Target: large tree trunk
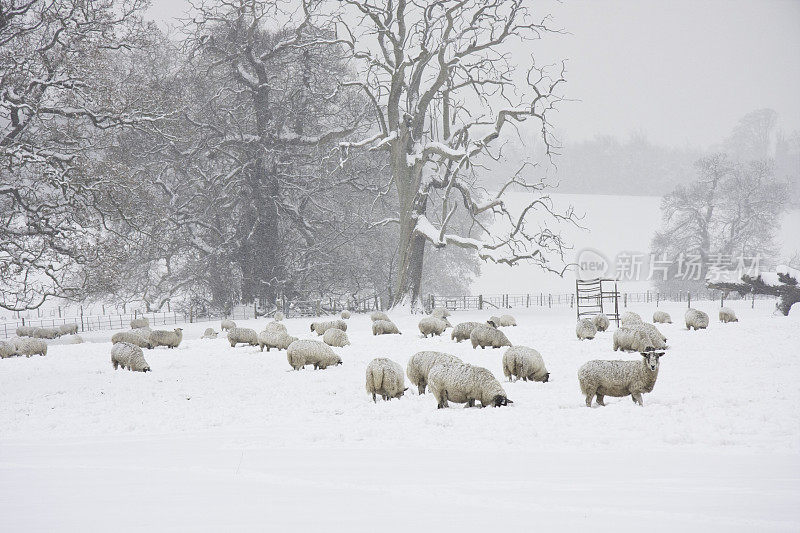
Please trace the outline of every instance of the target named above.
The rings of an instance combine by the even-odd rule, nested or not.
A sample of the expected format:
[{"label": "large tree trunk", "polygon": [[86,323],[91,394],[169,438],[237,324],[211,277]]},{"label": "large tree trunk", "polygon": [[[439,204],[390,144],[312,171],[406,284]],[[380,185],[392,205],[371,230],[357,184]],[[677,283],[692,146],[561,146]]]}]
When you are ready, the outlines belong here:
[{"label": "large tree trunk", "polygon": [[410,133],[405,124],[399,128],[400,134],[398,140],[392,144],[391,166],[399,200],[400,228],[398,254],[398,268],[392,307],[409,304],[414,311],[421,306],[420,291],[426,241],[424,237],[415,233],[418,216],[426,214],[427,204],[427,197],[419,192],[422,167],[418,163],[409,167],[407,156],[413,149]]}]

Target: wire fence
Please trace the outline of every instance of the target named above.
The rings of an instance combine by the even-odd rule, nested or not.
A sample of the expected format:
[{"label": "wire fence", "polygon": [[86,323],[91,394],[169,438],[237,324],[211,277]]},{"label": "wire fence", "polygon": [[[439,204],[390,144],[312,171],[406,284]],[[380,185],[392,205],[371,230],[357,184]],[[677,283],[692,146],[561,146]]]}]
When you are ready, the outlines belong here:
[{"label": "wire fence", "polygon": [[[22,326],[37,327],[56,327],[69,324],[77,324],[79,332],[128,329],[133,318],[147,318],[151,326],[166,326],[184,323],[219,321],[224,318],[245,320],[273,314],[275,309],[268,313],[260,312],[256,306],[237,306],[226,316],[212,313],[184,312],[169,312],[151,313],[135,311],[131,313],[87,314],[44,317],[19,316],[13,320],[0,323],[0,338],[15,337],[17,328]],[[424,303],[427,308],[444,307],[452,311],[524,308],[575,308],[575,293],[540,293],[461,295],[457,296],[429,295]],[[356,312],[367,312],[384,309],[386,303],[376,294],[359,299],[341,300],[337,298],[319,298],[287,301],[282,307],[286,317],[307,316],[317,316],[337,313],[345,309]],[[662,302],[685,302],[689,307],[692,301],[719,301],[721,306],[727,300],[748,300],[754,306],[756,300],[775,300],[774,296],[731,293],[726,297],[719,291],[661,293],[656,291],[620,292],[619,305],[621,310],[629,305],[645,303],[658,305]],[[604,302],[613,302],[613,298],[605,297]]]}]

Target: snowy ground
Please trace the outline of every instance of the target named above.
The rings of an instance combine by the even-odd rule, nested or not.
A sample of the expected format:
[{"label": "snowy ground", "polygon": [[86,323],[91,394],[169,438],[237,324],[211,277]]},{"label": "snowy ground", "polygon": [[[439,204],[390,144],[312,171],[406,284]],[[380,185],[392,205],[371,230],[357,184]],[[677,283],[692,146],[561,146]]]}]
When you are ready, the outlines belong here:
[{"label": "snowy ground", "polygon": [[[800,316],[772,316],[769,302],[761,300],[753,311],[747,302],[731,302],[741,322],[721,325],[716,319],[717,303],[697,303],[713,317],[708,331],[689,332],[680,324],[684,308],[679,303],[665,306],[677,323],[661,327],[670,345],[653,392],[644,396],[644,409],[625,398],[607,398],[607,408],[585,408],[575,374],[581,363],[594,358],[637,358],[611,351],[612,329],[590,342],[575,339],[573,310],[513,310],[520,327],[504,329],[513,343],[535,347],[543,354],[552,378],[549,383],[503,383],[514,404],[509,408],[437,410],[433,396],[407,392],[403,399],[373,404],[364,389],[364,369],[371,358],[385,355],[404,365],[414,352],[425,349],[443,350],[486,367],[502,380],[502,350],[476,350],[447,338],[422,339],[415,325],[420,317],[394,316],[404,335],[372,337],[368,317],[359,314],[348,321],[351,346],[338,350],[345,364],[328,370],[291,372],[284,352],[259,353],[257,346],[231,349],[224,339],[199,340],[206,323],[186,326],[180,348],[145,351],[152,374],[111,370],[109,333],[98,334],[83,345],[52,345],[46,357],[0,360],[0,491],[0,523],[4,531],[101,530],[186,530],[255,529],[306,530],[325,526],[336,531],[399,530],[414,527],[468,530],[535,527],[605,530],[653,530],[797,531],[800,526],[800,361],[797,356]],[[309,318],[287,320],[290,333],[309,338]],[[459,313],[453,321],[488,318],[488,313]],[[649,318],[655,305],[630,307]],[[261,329],[264,320],[239,324]]]}]

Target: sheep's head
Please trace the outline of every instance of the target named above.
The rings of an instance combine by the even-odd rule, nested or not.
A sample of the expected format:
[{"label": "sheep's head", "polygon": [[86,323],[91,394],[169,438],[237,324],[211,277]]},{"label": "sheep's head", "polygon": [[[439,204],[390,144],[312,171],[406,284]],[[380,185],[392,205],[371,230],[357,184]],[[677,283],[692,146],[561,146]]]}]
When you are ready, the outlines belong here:
[{"label": "sheep's head", "polygon": [[[549,373],[545,373],[543,377],[540,381],[544,382],[548,382],[549,380],[550,373],[548,372]],[[535,380],[535,374],[530,375],[528,379]]]},{"label": "sheep's head", "polygon": [[314,326],[313,322],[310,326],[310,331],[313,332],[314,332]]},{"label": "sheep's head", "polygon": [[492,327],[497,328],[496,321],[491,319],[487,321],[487,324],[491,326]]},{"label": "sheep's head", "polygon": [[657,371],[659,366],[659,361],[660,357],[666,353],[664,352],[646,351],[648,352],[641,352],[640,355],[642,355],[644,364],[653,372]]},{"label": "sheep's head", "polygon": [[506,406],[514,402],[503,395],[499,395],[494,396],[493,400],[492,401],[492,406],[495,407]]},{"label": "sheep's head", "polygon": [[403,389],[396,394],[395,394],[394,398],[401,398],[408,389],[408,387],[407,387]]},{"label": "sheep's head", "polygon": [[146,372],[151,371],[151,368],[149,366],[145,366],[142,370],[142,372]]}]

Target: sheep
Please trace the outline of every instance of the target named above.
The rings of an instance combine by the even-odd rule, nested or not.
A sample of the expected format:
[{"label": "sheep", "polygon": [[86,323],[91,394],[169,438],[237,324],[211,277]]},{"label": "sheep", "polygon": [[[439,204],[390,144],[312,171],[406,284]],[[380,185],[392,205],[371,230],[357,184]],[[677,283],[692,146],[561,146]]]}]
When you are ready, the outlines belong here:
[{"label": "sheep", "polygon": [[598,332],[603,332],[607,330],[610,324],[609,320],[605,314],[601,313],[596,315],[592,318],[592,322]]},{"label": "sheep", "polygon": [[430,389],[437,401],[437,408],[449,408],[448,402],[466,403],[468,407],[474,407],[476,400],[480,402],[482,408],[491,405],[495,407],[503,406],[513,403],[507,396],[502,386],[489,370],[484,368],[462,363],[440,363],[433,366],[428,375],[428,384]]},{"label": "sheep", "polygon": [[421,320],[418,325],[420,331],[426,339],[430,335],[440,336],[448,327],[452,327],[448,320],[445,318],[441,318],[430,316],[431,317],[426,317]]},{"label": "sheep", "polygon": [[145,316],[141,318],[137,318],[131,319],[130,324],[130,328],[133,329],[141,328],[145,327],[149,327],[149,320]]},{"label": "sheep", "polygon": [[343,310],[342,312],[341,310],[340,317],[343,319],[348,319],[351,317],[351,313],[347,310]]},{"label": "sheep", "polygon": [[649,352],[659,348],[666,347],[663,335],[657,330],[653,331],[648,329],[644,324],[635,324],[631,326],[622,326],[615,331],[613,337],[613,347],[614,351],[620,350],[627,351]]},{"label": "sheep", "polygon": [[596,396],[598,405],[604,406],[603,396],[622,397],[630,395],[633,401],[643,407],[642,393],[650,393],[653,389],[658,375],[659,361],[664,352],[641,353],[642,361],[604,360],[596,360],[590,361],[581,366],[578,372],[579,385],[584,396],[587,407],[591,407],[592,399]]},{"label": "sheep", "polygon": [[78,325],[73,323],[71,324],[64,324],[58,327],[59,331],[60,331],[61,335],[77,334],[78,330]]},{"label": "sheep", "polygon": [[41,355],[43,356],[47,354],[47,343],[41,339],[28,337],[24,337],[19,339],[14,339],[14,343],[16,350],[19,355],[23,355],[30,358],[33,355]]},{"label": "sheep", "polygon": [[731,309],[726,307],[722,307],[719,311],[719,321],[724,323],[733,322],[738,322],[738,318],[736,316],[735,312]]},{"label": "sheep", "polygon": [[19,337],[34,337],[34,332],[37,328],[29,326],[21,326],[16,329],[16,335]]},{"label": "sheep", "polygon": [[259,345],[258,337],[256,331],[250,328],[235,327],[228,330],[227,338],[232,348],[241,343],[251,346]]},{"label": "sheep", "polygon": [[0,359],[20,355],[17,351],[16,346],[10,342],[0,341]]},{"label": "sheep", "polygon": [[315,369],[325,369],[329,366],[333,366],[342,364],[342,360],[329,346],[322,342],[314,340],[296,340],[289,345],[287,349],[287,360],[294,370],[298,370],[305,367],[305,365],[313,365]]},{"label": "sheep", "polygon": [[279,322],[270,322],[266,324],[266,325],[263,331],[267,333],[274,334],[281,333],[288,334],[287,327],[283,324]]},{"label": "sheep", "polygon": [[430,316],[436,318],[445,318],[451,316],[450,312],[447,308],[437,307],[431,310]]},{"label": "sheep", "polygon": [[624,312],[620,317],[620,322],[622,326],[637,324],[643,322],[640,315],[634,312]]},{"label": "sheep", "polygon": [[137,330],[132,330],[130,331],[123,331],[115,333],[112,337],[111,340],[113,344],[121,342],[125,342],[136,345],[141,348],[146,348],[150,349],[154,347],[150,339],[150,333]]},{"label": "sheep", "polygon": [[277,322],[283,321],[285,318],[285,317],[284,313],[280,311],[276,311],[273,317],[273,320]]},{"label": "sheep", "polygon": [[33,332],[32,337],[46,339],[53,339],[57,338],[61,336],[61,331],[57,328],[48,328],[42,327],[40,328],[34,328]]},{"label": "sheep", "polygon": [[523,346],[513,346],[505,352],[503,359],[503,372],[510,382],[520,378],[524,381],[529,381],[545,382],[549,381],[549,373],[546,368],[541,355],[537,350]]},{"label": "sheep", "polygon": [[83,338],[79,335],[75,334],[69,336],[68,341],[69,344],[80,344],[84,343],[84,342]]},{"label": "sheep", "polygon": [[149,341],[154,348],[160,346],[165,346],[171,349],[178,347],[182,340],[182,328],[176,328],[172,331],[162,330],[155,330],[150,333]]},{"label": "sheep", "polygon": [[370,317],[373,322],[380,321],[391,321],[387,314],[381,311],[375,311],[370,314]]},{"label": "sheep", "polygon": [[451,335],[451,339],[457,341],[455,342],[460,342],[465,339],[469,339],[471,333],[474,328],[485,323],[479,322],[463,322],[456,325],[453,329]]},{"label": "sheep", "polygon": [[503,346],[512,346],[512,345],[504,333],[488,324],[480,324],[474,328],[470,334],[470,339],[473,349],[480,345],[483,350],[487,346],[494,348],[499,348]]},{"label": "sheep", "polygon": [[224,331],[228,331],[232,329],[237,327],[235,322],[233,320],[227,319],[223,319],[221,322],[220,328]]},{"label": "sheep", "polygon": [[494,316],[490,317],[489,321],[494,323],[496,327],[517,326],[516,319],[511,315],[505,314],[498,317]]},{"label": "sheep", "polygon": [[373,335],[398,334],[402,334],[397,327],[393,322],[386,320],[379,320],[372,323],[374,324],[372,326]]},{"label": "sheep", "polygon": [[654,349],[658,350],[666,348],[667,337],[662,334],[656,327],[654,324],[644,322],[641,324],[635,324],[631,327],[635,329],[642,329],[649,335],[653,342]]},{"label": "sheep", "polygon": [[125,342],[119,342],[112,347],[111,354],[111,359],[112,365],[115,371],[120,366],[124,369],[140,372],[147,372],[152,370],[144,358],[142,350],[139,346]]},{"label": "sheep", "polygon": [[685,314],[685,320],[686,328],[695,330],[707,328],[709,323],[709,316],[704,312],[691,308],[689,308]]},{"label": "sheep", "polygon": [[344,331],[334,328],[326,330],[323,336],[323,342],[330,346],[339,347],[343,347],[350,344],[347,334]]},{"label": "sheep", "polygon": [[[294,337],[283,331],[270,332],[265,330],[259,333],[257,337],[259,347],[262,352],[266,346],[268,353],[272,347],[280,350],[284,350],[295,341],[299,338]],[[332,331],[341,331],[339,330],[329,330]]]},{"label": "sheep", "polygon": [[402,367],[395,362],[387,358],[375,358],[368,365],[366,369],[366,389],[367,393],[372,395],[373,402],[377,402],[376,394],[381,396],[385,402],[393,398],[400,398],[408,388],[404,386],[404,376]]},{"label": "sheep", "polygon": [[589,339],[590,340],[594,338],[597,332],[597,330],[592,320],[586,318],[578,320],[576,327],[576,335],[579,340]]},{"label": "sheep", "polygon": [[319,322],[315,322],[311,324],[310,328],[312,332],[316,332],[318,336],[322,336],[327,330],[332,328],[339,329],[343,331],[347,331],[347,323],[342,320],[332,320],[334,321]]},{"label": "sheep", "polygon": [[667,312],[658,310],[654,312],[652,321],[655,323],[667,323],[672,324],[671,316]]},{"label": "sheep", "polygon": [[434,351],[423,351],[415,354],[408,360],[406,372],[408,377],[412,384],[417,386],[420,395],[425,394],[429,372],[434,365],[442,363],[462,363],[462,360],[455,356],[446,353]]},{"label": "sheep", "polygon": [[206,328],[201,338],[208,339],[216,339],[218,336],[218,332],[217,332],[212,328]]}]

